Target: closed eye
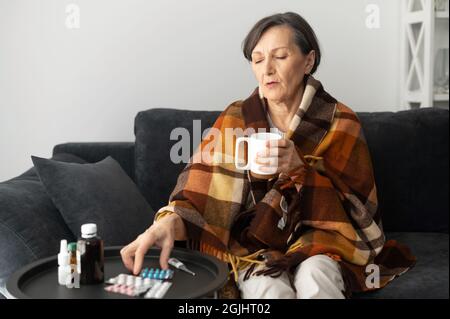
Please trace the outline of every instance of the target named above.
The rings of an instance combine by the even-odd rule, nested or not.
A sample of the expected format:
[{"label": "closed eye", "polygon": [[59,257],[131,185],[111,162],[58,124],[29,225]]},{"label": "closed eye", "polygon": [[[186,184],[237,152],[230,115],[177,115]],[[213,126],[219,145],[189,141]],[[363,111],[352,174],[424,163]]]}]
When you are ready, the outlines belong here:
[{"label": "closed eye", "polygon": [[[286,56],[282,56],[280,57],[276,57],[276,59],[285,59],[288,57]],[[263,61],[264,60],[259,60],[257,61],[253,62],[256,64],[257,64]]]}]

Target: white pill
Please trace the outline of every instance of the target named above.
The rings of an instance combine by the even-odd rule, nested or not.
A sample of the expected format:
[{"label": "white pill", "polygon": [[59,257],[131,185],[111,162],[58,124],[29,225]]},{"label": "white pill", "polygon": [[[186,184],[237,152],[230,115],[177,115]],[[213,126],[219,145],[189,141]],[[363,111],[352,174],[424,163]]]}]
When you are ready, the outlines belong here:
[{"label": "white pill", "polygon": [[155,298],[161,299],[166,293],[172,284],[173,283],[168,282],[164,282],[161,286],[156,292],[154,295],[154,299]]},{"label": "white pill", "polygon": [[133,276],[128,276],[126,280],[126,286],[132,287],[133,285],[134,287],[134,280]]},{"label": "white pill", "polygon": [[134,285],[136,288],[141,287],[143,283],[142,284],[142,279],[141,277],[137,277],[136,279],[135,277],[135,281]]},{"label": "white pill", "polygon": [[149,279],[151,278],[145,278],[143,283],[146,288],[151,286],[152,284],[151,280]]},{"label": "white pill", "polygon": [[145,296],[145,298],[155,298],[155,295],[156,293],[160,288],[162,284],[159,280],[147,293]]},{"label": "white pill", "polygon": [[125,284],[126,279],[125,276],[126,275],[119,275],[117,280],[117,284],[121,285]]}]

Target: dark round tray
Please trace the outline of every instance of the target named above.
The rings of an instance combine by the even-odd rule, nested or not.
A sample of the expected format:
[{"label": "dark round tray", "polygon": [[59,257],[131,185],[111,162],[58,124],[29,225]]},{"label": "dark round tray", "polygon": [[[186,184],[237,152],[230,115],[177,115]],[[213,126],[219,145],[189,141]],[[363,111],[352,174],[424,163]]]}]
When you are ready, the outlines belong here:
[{"label": "dark round tray", "polygon": [[[115,298],[126,299],[143,297],[130,297],[125,295],[104,291],[106,284],[88,285],[80,285],[80,288],[68,288],[58,284],[58,273],[57,256],[52,256],[32,263],[15,272],[7,281],[6,288],[12,298],[24,298],[57,299],[61,298],[72,299],[96,299]],[[226,283],[228,274],[228,268],[226,264],[211,256],[195,251],[175,247],[170,255],[180,260],[190,269],[195,272],[196,277],[169,266],[176,271],[172,280],[173,284],[164,297],[170,299],[185,299],[206,297],[211,295]],[[120,255],[120,247],[107,247],[104,252],[104,258],[105,281],[121,273],[131,274],[123,265]],[[154,268],[160,268],[159,259],[160,249],[152,248],[146,254],[143,267]]]}]

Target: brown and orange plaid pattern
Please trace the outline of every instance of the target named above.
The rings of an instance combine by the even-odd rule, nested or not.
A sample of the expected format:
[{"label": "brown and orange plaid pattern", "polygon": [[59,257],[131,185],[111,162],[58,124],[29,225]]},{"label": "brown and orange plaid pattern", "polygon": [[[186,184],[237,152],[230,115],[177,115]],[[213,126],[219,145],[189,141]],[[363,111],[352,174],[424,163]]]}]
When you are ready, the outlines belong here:
[{"label": "brown and orange plaid pattern", "polygon": [[[306,258],[318,254],[327,254],[339,262],[346,281],[347,293],[377,289],[414,266],[415,258],[406,247],[394,241],[385,241],[377,200],[377,194],[371,159],[361,125],[355,113],[343,104],[337,101],[324,90],[320,82],[309,75],[300,107],[292,121],[286,136],[294,142],[305,165],[293,171],[280,173],[278,177],[270,180],[256,180],[249,172],[236,169],[234,162],[235,137],[228,144],[222,140],[230,137],[225,130],[234,129],[245,132],[270,130],[266,114],[266,101],[260,99],[257,88],[247,100],[234,102],[219,116],[210,132],[202,141],[191,160],[181,173],[167,205],[158,211],[156,218],[169,212],[179,214],[185,222],[188,236],[197,249],[227,261],[233,256],[243,257],[258,252],[255,260],[266,262],[266,269],[258,274],[277,276],[284,270],[291,274],[294,268]],[[379,287],[367,286],[366,266],[374,264],[380,270]],[[283,215],[281,200],[287,201],[287,214]],[[277,227],[279,220],[287,215],[284,227]]]}]

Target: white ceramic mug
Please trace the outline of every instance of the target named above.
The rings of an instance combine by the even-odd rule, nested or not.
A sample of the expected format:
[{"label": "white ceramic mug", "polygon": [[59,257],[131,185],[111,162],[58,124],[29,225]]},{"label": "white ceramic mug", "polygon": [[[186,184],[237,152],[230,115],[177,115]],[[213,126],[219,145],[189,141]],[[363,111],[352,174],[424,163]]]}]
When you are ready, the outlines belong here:
[{"label": "white ceramic mug", "polygon": [[[261,171],[260,168],[263,165],[256,162],[257,153],[266,149],[266,142],[270,140],[278,140],[282,139],[282,135],[278,133],[268,132],[262,133],[255,133],[247,137],[241,137],[237,138],[235,148],[235,165],[237,169],[246,170],[250,170],[255,177],[266,178],[276,173],[276,169],[275,166],[272,172],[268,171]],[[243,166],[239,165],[239,155],[240,143],[247,142],[248,147],[248,151],[247,164]]]}]

